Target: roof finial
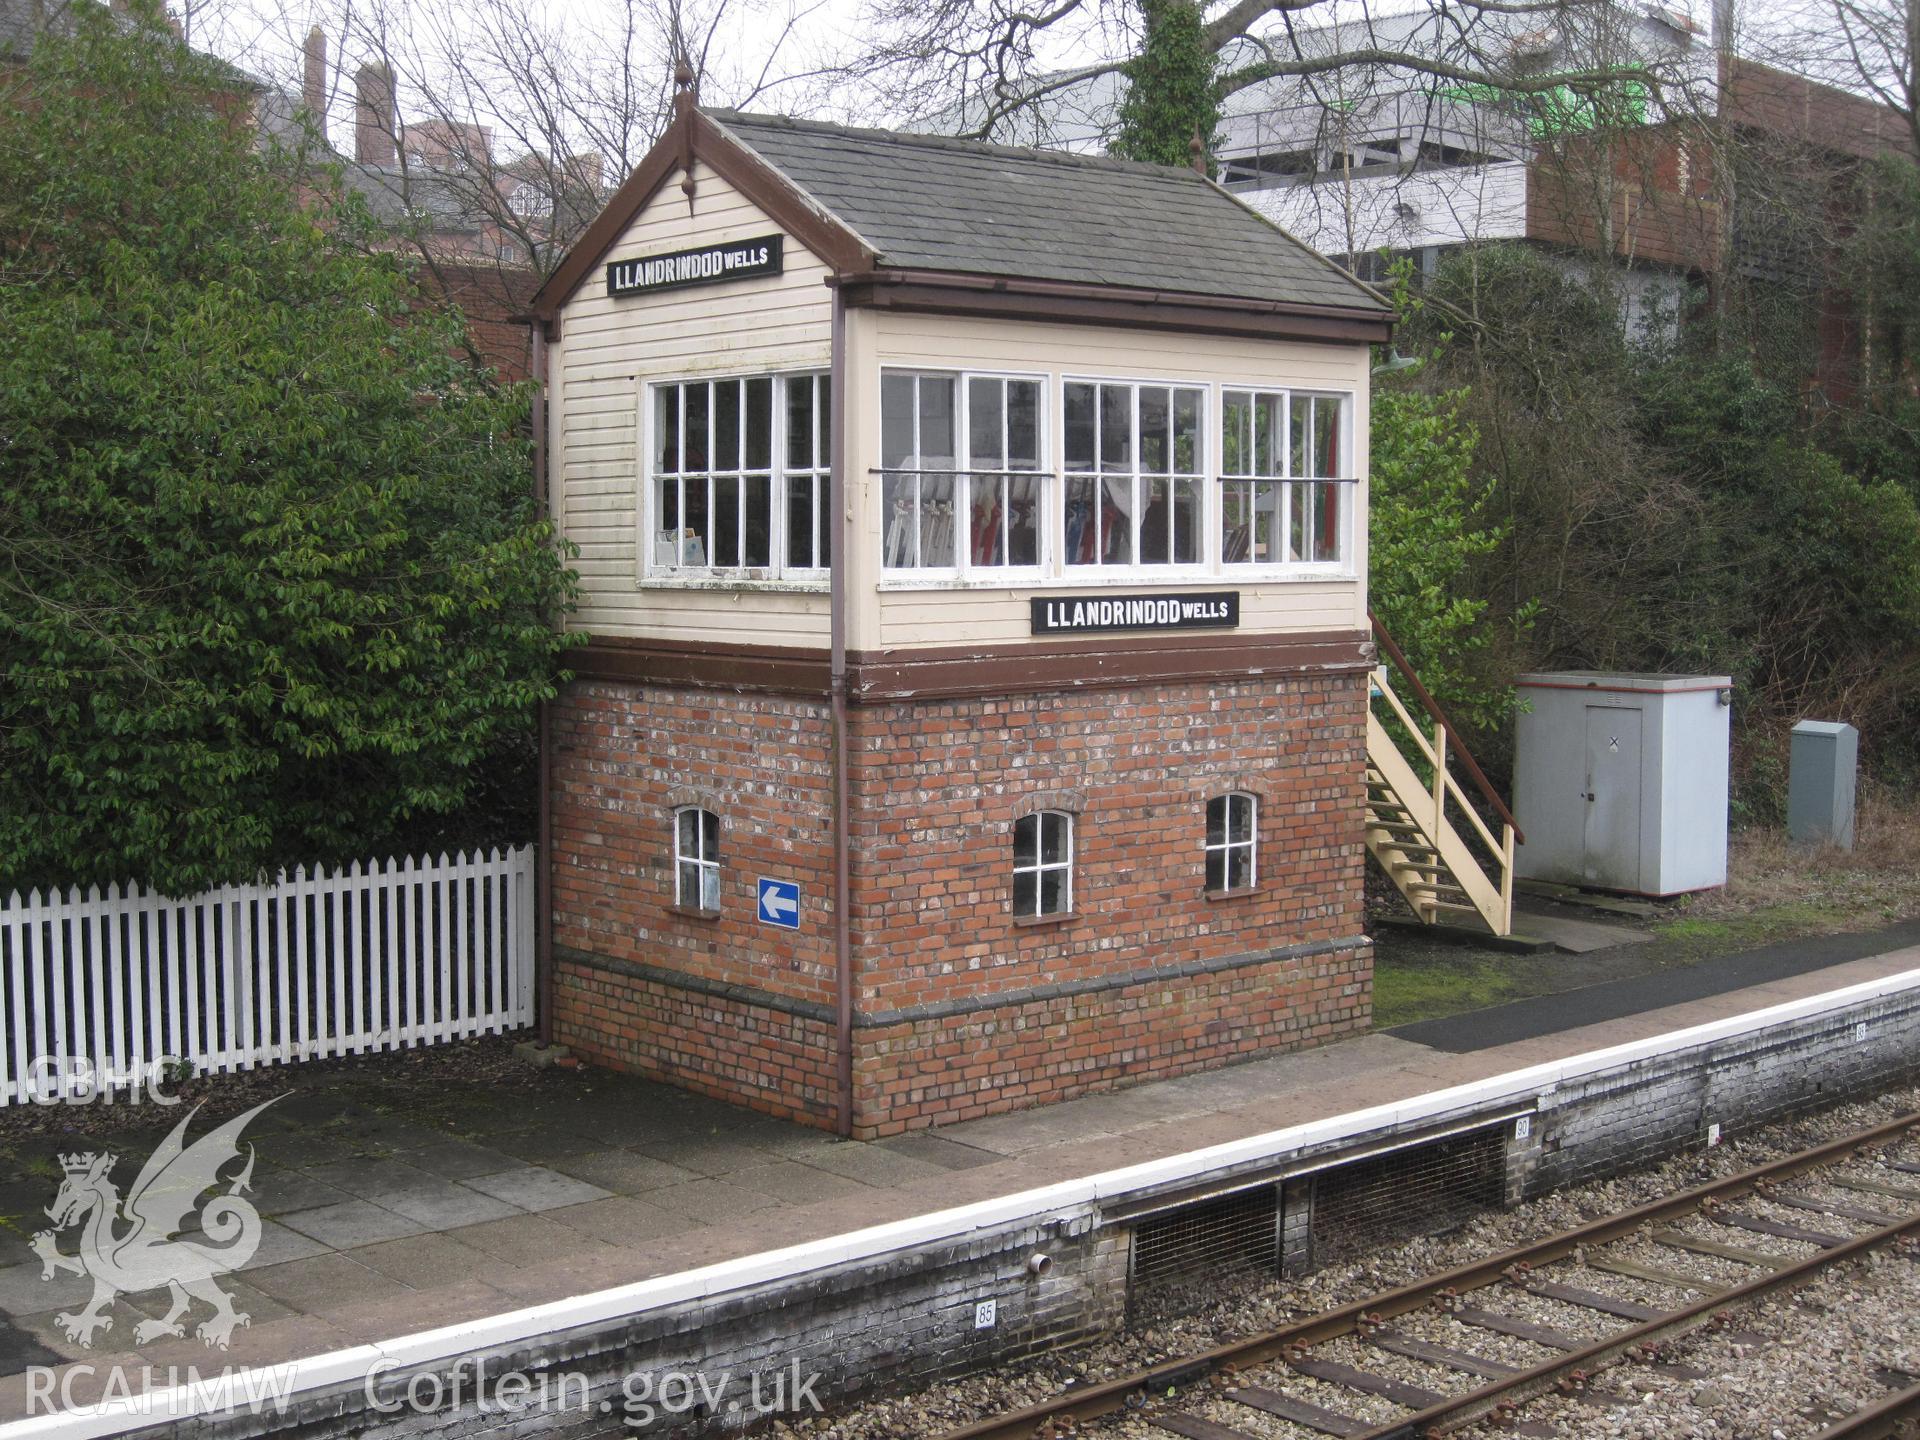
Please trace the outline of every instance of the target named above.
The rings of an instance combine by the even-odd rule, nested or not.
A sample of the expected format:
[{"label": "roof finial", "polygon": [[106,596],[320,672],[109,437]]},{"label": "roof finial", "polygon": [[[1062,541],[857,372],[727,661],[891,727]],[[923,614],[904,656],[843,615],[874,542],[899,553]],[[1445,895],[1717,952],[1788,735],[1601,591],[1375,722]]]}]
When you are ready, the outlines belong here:
[{"label": "roof finial", "polygon": [[1196,123],[1189,144],[1189,163],[1192,169],[1203,176],[1207,174],[1207,147],[1198,124]]},{"label": "roof finial", "polygon": [[684,48],[677,47],[673,74],[675,123],[680,135],[681,155],[681,188],[687,200],[690,217],[694,212],[696,186],[693,130],[698,107],[697,75],[688,58]]},{"label": "roof finial", "polygon": [[677,113],[698,106],[698,92],[697,75],[685,54],[681,52],[676,57],[673,75],[675,108]]}]

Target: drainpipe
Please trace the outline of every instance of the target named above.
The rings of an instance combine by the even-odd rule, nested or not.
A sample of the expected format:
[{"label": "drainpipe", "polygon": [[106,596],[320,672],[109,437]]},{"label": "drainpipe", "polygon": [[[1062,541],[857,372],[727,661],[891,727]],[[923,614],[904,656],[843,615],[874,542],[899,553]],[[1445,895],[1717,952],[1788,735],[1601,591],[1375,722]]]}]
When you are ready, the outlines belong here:
[{"label": "drainpipe", "polygon": [[848,816],[848,692],[846,642],[846,574],[849,555],[845,502],[847,404],[845,303],[837,285],[832,291],[830,382],[831,421],[829,502],[833,536],[830,563],[830,651],[831,755],[834,859],[833,900],[836,1002],[836,1081],[835,1130],[843,1137],[851,1137],[853,1126],[853,976],[849,913],[850,879]]},{"label": "drainpipe", "polygon": [[[536,875],[535,966],[537,997],[537,1040],[542,1047],[553,1045],[552,891],[550,702],[542,699],[538,708],[538,790],[535,870]],[[531,322],[533,397],[533,465],[537,513],[543,518],[551,518],[547,465],[547,430],[548,426],[547,343],[545,322],[536,317]]]}]

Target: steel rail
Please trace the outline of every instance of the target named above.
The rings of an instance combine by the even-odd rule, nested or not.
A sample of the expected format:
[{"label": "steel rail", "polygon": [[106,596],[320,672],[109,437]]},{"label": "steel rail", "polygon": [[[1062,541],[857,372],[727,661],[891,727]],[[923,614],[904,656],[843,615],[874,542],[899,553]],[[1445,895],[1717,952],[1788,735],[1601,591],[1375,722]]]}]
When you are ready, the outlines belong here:
[{"label": "steel rail", "polygon": [[1816,1432],[1815,1440],[1912,1440],[1920,1435],[1920,1384],[1914,1384],[1831,1424]]},{"label": "steel rail", "polygon": [[[1381,1321],[1422,1308],[1446,1293],[1479,1290],[1501,1282],[1518,1266],[1533,1268],[1567,1258],[1579,1249],[1606,1244],[1652,1224],[1694,1213],[1706,1201],[1741,1196],[1764,1184],[1834,1164],[1864,1148],[1893,1141],[1920,1124],[1918,1112],[1630,1209],[1249,1338],[1215,1346],[1190,1357],[1165,1362],[947,1432],[939,1440],[1029,1440],[1043,1423],[1068,1419],[1082,1422],[1138,1405],[1142,1397],[1186,1386],[1229,1367],[1236,1371],[1286,1358],[1287,1351],[1366,1330]],[[1496,1387],[1484,1387],[1459,1399],[1476,1399],[1536,1378],[1529,1370]],[[1417,1433],[1405,1428],[1415,1420],[1430,1424],[1444,1417],[1422,1414],[1374,1433],[1384,1436]],[[1919,1215],[1886,1228],[1898,1231],[1920,1226]],[[1721,1309],[1730,1291],[1703,1301]],[[1592,1360],[1559,1366],[1556,1376]],[[1493,1395],[1487,1409],[1495,1408],[1501,1396]],[[1638,1329],[1670,1322],[1671,1316]],[[1630,1343],[1649,1343],[1643,1335]]]},{"label": "steel rail", "polygon": [[1811,1255],[1731,1289],[1614,1334],[1532,1368],[1363,1433],[1357,1440],[1406,1440],[1406,1436],[1433,1440],[1475,1423],[1507,1405],[1534,1399],[1572,1376],[1576,1389],[1591,1370],[1704,1324],[1717,1315],[1757,1298],[1805,1284],[1832,1267],[1910,1235],[1920,1235],[1920,1213]]}]

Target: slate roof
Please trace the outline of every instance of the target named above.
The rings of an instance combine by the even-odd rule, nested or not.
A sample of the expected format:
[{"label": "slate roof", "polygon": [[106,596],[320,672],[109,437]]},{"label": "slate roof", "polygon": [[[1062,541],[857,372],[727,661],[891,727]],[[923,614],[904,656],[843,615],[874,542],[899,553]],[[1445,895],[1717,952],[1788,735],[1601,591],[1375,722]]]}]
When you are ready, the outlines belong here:
[{"label": "slate roof", "polygon": [[1191,168],[1150,165],[1108,158],[706,109],[701,112],[862,238],[886,267],[1077,282],[1385,313],[1390,308],[1375,294]]}]

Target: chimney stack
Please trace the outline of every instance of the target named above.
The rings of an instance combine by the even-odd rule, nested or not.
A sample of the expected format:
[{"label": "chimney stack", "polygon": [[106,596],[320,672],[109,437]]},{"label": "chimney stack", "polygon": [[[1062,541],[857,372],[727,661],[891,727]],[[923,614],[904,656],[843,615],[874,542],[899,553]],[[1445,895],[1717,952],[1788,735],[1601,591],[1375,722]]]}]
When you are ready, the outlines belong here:
[{"label": "chimney stack", "polygon": [[326,110],[327,86],[327,43],[323,31],[316,25],[310,29],[304,43],[304,77],[303,96],[305,107],[316,123],[323,122]]},{"label": "chimney stack", "polygon": [[360,66],[356,78],[355,131],[355,159],[363,164],[392,165],[397,161],[395,85],[391,69],[385,63],[370,63]]}]

